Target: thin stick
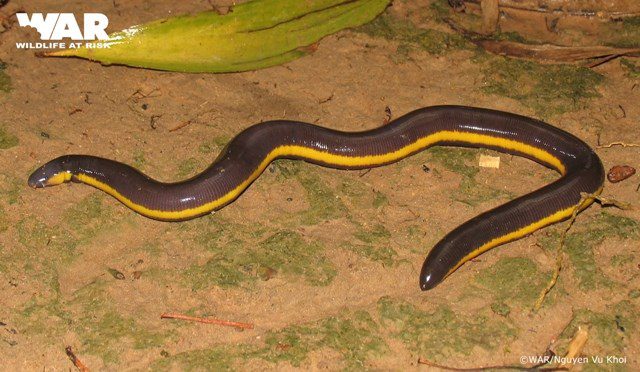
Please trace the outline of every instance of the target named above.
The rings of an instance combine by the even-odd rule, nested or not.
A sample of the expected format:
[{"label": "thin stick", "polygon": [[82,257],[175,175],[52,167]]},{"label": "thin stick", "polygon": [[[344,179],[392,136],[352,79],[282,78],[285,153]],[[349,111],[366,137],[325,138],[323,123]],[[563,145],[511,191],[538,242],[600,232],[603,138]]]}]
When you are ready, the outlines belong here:
[{"label": "thin stick", "polygon": [[89,372],[89,370],[87,366],[75,355],[70,345],[65,348],[65,351],[67,355],[77,369],[81,372]]},{"label": "thin stick", "polygon": [[596,200],[600,202],[602,206],[613,206],[623,210],[631,209],[631,205],[628,203],[622,202],[595,194],[589,194],[582,191],[580,200],[575,206],[568,224],[561,236],[559,244],[556,251],[556,266],[552,277],[545,288],[541,292],[534,306],[533,310],[538,311],[541,307],[547,295],[556,284],[562,268],[562,252],[568,232],[574,223],[578,213],[586,207],[584,204],[590,199]]},{"label": "thin stick", "polygon": [[224,326],[228,326],[237,328],[242,329],[253,329],[254,325],[250,323],[236,322],[232,321],[228,321],[212,318],[208,318],[194,317],[186,315],[174,313],[165,313],[160,316],[161,319],[175,319],[191,321],[203,323],[208,324],[214,324]]},{"label": "thin stick", "polygon": [[620,141],[615,141],[617,142],[612,142],[606,145],[599,145],[595,147],[599,149],[602,148],[610,148],[614,146],[629,147],[640,147],[640,144],[631,143],[627,143]]},{"label": "thin stick", "polygon": [[190,124],[191,124],[191,120],[187,120],[173,127],[168,130],[169,132],[173,132],[183,128]]}]

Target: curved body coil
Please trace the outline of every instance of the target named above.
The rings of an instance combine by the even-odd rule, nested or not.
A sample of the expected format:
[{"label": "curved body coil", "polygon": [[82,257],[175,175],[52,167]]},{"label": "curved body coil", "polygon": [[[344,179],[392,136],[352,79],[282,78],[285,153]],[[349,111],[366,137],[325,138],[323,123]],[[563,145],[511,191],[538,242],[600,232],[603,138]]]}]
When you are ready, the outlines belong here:
[{"label": "curved body coil", "polygon": [[280,158],[300,159],[326,167],[342,169],[361,169],[381,166],[395,162],[432,146],[482,147],[525,157],[558,171],[562,177],[544,187],[477,216],[448,233],[430,252],[422,267],[419,284],[423,290],[432,288],[468,260],[496,246],[522,237],[550,224],[569,218],[576,209],[586,208],[594,199],[581,199],[581,193],[598,194],[604,183],[604,171],[598,156],[583,141],[564,131],[538,120],[505,112],[461,106],[433,106],[413,111],[379,128],[362,132],[341,132],[301,122],[287,121],[274,121],[257,124],[244,130],[233,139],[209,168],[191,179],[175,183],[163,183],[156,181],[127,165],[107,159],[83,155],[66,155],[48,162],[30,176],[29,183],[32,187],[46,187],[69,181],[83,182],[106,192],[137,212],[153,219],[172,221],[191,219],[221,208],[235,200],[265,169],[274,160]]}]

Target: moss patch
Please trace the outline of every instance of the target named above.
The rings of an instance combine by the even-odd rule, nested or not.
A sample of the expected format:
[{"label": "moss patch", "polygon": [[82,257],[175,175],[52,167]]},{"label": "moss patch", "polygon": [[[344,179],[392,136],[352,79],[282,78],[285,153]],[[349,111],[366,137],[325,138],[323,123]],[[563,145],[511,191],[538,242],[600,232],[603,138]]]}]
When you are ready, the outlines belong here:
[{"label": "moss patch", "polygon": [[151,370],[171,370],[196,371],[235,371],[234,364],[238,358],[236,349],[231,347],[219,346],[205,350],[197,350],[185,352],[174,355],[170,355],[167,353],[161,354],[164,358],[152,363]]},{"label": "moss patch", "polygon": [[201,289],[216,285],[223,287],[231,287],[253,282],[260,278],[267,279],[272,276],[282,274],[295,277],[302,277],[308,283],[312,285],[326,285],[330,283],[336,274],[335,267],[323,253],[324,247],[317,242],[306,242],[299,233],[286,230],[273,232],[261,241],[247,234],[249,230],[240,225],[234,226],[216,224],[214,228],[199,235],[195,240],[214,254],[204,265],[193,265],[183,273],[182,278],[188,282],[194,289]]},{"label": "moss patch", "polygon": [[144,153],[141,149],[136,149],[133,154],[133,158],[132,165],[133,167],[139,170],[143,170],[145,168],[143,168],[146,162],[146,159]]},{"label": "moss patch", "polygon": [[10,205],[12,205],[18,202],[20,193],[24,189],[25,185],[25,181],[12,176],[0,175],[0,199]]},{"label": "moss patch", "polygon": [[630,302],[625,300],[613,305],[607,306],[606,312],[597,312],[587,309],[581,309],[575,310],[573,319],[560,336],[559,355],[564,355],[567,346],[573,336],[579,327],[586,328],[589,330],[589,342],[584,352],[585,355],[601,356],[605,355],[624,356],[628,354],[629,337],[637,331],[639,309]]},{"label": "moss patch", "polygon": [[292,326],[281,331],[269,334],[265,339],[266,348],[253,354],[258,357],[273,362],[287,361],[294,366],[300,366],[309,352],[324,348],[332,349],[338,352],[350,367],[363,367],[366,359],[370,356],[380,355],[386,351],[387,347],[379,334],[377,325],[366,311],[360,311],[347,318],[330,317],[309,326]]},{"label": "moss patch", "polygon": [[9,75],[5,72],[7,64],[1,61],[0,62],[0,91],[3,92],[7,93],[11,91],[12,89],[11,79]]},{"label": "moss patch", "polygon": [[190,177],[195,176],[200,168],[200,161],[195,158],[188,158],[180,163],[178,166],[177,177],[181,180]]},{"label": "moss patch", "polygon": [[476,314],[472,317],[461,316],[445,306],[441,306],[433,312],[428,312],[417,309],[413,304],[385,297],[378,301],[378,310],[381,321],[381,325],[392,330],[392,335],[404,342],[409,350],[431,360],[442,361],[449,357],[456,355],[469,355],[475,347],[479,347],[486,350],[492,350],[516,337],[516,330],[504,320],[493,318],[480,314]]},{"label": "moss patch", "polygon": [[13,225],[18,242],[9,250],[0,250],[0,260],[9,264],[10,274],[19,273],[23,285],[33,288],[31,298],[23,303],[15,313],[13,321],[21,326],[21,332],[31,338],[59,338],[70,330],[77,332],[81,341],[88,345],[88,350],[105,359],[114,361],[119,352],[100,351],[107,343],[120,352],[125,349],[126,345],[119,345],[124,341],[108,332],[120,332],[126,340],[132,340],[129,347],[146,347],[150,344],[144,342],[145,331],[129,318],[120,315],[104,295],[100,301],[100,311],[90,306],[98,300],[91,295],[75,301],[62,298],[58,273],[78,258],[77,249],[79,245],[104,232],[104,228],[117,225],[121,221],[109,209],[102,206],[100,197],[88,196],[63,213],[62,222],[55,224],[50,224],[39,221],[36,216],[27,216]]},{"label": "moss patch", "polygon": [[199,152],[205,154],[209,154],[215,152],[220,152],[231,140],[231,138],[226,136],[219,136],[212,139],[202,142],[198,148]]},{"label": "moss patch", "polygon": [[482,71],[484,77],[483,92],[512,98],[535,110],[538,115],[546,117],[583,108],[586,104],[587,99],[601,96],[595,88],[604,80],[603,76],[588,68],[569,65],[542,65],[535,62],[498,57],[491,57],[483,64]]},{"label": "moss patch", "polygon": [[19,141],[17,137],[7,132],[3,126],[0,126],[0,149],[8,149],[18,145]]},{"label": "moss patch", "polygon": [[[296,215],[297,222],[307,225],[314,225],[329,220],[347,216],[347,208],[344,204],[337,196],[336,191],[325,182],[317,173],[305,168],[315,167],[314,166],[293,160],[277,160],[272,164],[271,171],[277,172],[277,179],[281,181],[287,179],[295,178],[302,185],[307,195],[307,200],[309,204],[309,208],[305,211]],[[342,186],[343,191],[351,192],[350,187]]]},{"label": "moss patch", "polygon": [[310,353],[325,349],[332,350],[340,356],[343,367],[347,369],[360,369],[365,367],[366,360],[382,355],[388,351],[388,347],[381,337],[379,327],[368,313],[364,311],[359,311],[345,316],[327,318],[310,324],[289,326],[279,331],[270,331],[263,337],[264,342],[258,345],[252,344],[244,344],[233,347],[225,346],[219,346],[206,350],[190,351],[168,357],[155,363],[153,367],[163,369],[171,366],[187,370],[203,369],[208,370],[225,370],[238,368],[249,359],[258,359],[273,363],[287,363],[295,367],[301,367]]},{"label": "moss patch", "polygon": [[606,44],[619,47],[634,48],[640,47],[640,16],[633,17],[624,18],[618,22],[608,22],[605,30],[601,34],[601,39],[605,40]]},{"label": "moss patch", "polygon": [[[640,235],[639,223],[632,219],[602,212],[595,218],[588,222],[584,229],[567,234],[565,242],[565,250],[569,256],[579,283],[579,287],[583,290],[591,290],[599,288],[610,288],[616,284],[603,273],[595,259],[594,249],[607,238],[628,239],[637,239]],[[541,240],[541,245],[547,249],[555,249],[559,243],[560,233],[556,232]]]},{"label": "moss patch", "polygon": [[9,222],[6,216],[6,214],[4,209],[1,204],[0,207],[0,233],[1,233],[7,230],[9,226]]},{"label": "moss patch", "polygon": [[74,314],[72,327],[81,341],[81,348],[77,352],[99,356],[107,364],[117,363],[119,354],[129,349],[144,349],[158,347],[171,337],[169,332],[162,332],[145,328],[135,320],[119,313],[106,291],[105,281],[97,281],[76,292],[73,299],[66,307]]},{"label": "moss patch", "polygon": [[475,181],[475,177],[479,171],[479,167],[467,165],[475,161],[477,152],[471,149],[457,148],[435,147],[427,150],[431,155],[433,160],[441,164],[445,168],[451,171],[462,175],[463,178],[457,191],[451,194],[452,200],[475,206],[485,201],[500,198],[514,198],[511,193],[480,184]]},{"label": "moss patch", "polygon": [[491,308],[497,313],[503,313],[506,304],[517,304],[529,307],[534,304],[540,292],[545,286],[550,278],[551,273],[541,273],[536,263],[527,258],[517,257],[504,257],[490,267],[482,270],[475,278],[475,282],[492,293],[495,301]]},{"label": "moss patch", "polygon": [[621,58],[620,61],[621,65],[623,66],[626,71],[626,75],[630,78],[635,79],[639,79],[640,77],[640,65],[638,65],[629,59],[623,58]]},{"label": "moss patch", "polygon": [[390,247],[389,238],[391,237],[391,233],[381,224],[377,224],[370,227],[360,226],[354,235],[357,242],[348,244],[347,248],[360,255],[372,260],[380,262],[387,267],[396,264],[397,252]]},{"label": "moss patch", "polygon": [[104,233],[117,224],[120,220],[116,217],[113,209],[108,207],[104,206],[104,195],[96,192],[84,198],[76,203],[64,213],[63,219],[66,223],[72,232],[74,232],[78,239],[83,241],[94,237],[99,233]]},{"label": "moss patch", "polygon": [[[457,34],[443,32],[438,30],[417,28],[414,24],[409,21],[396,18],[388,13],[384,13],[372,21],[356,29],[358,31],[366,34],[370,36],[395,41],[400,43],[398,50],[402,54],[407,55],[410,50],[415,49],[423,50],[429,53],[438,55],[443,54],[451,50],[468,49],[474,47],[461,36]],[[399,60],[395,62],[400,62],[403,60]]]}]

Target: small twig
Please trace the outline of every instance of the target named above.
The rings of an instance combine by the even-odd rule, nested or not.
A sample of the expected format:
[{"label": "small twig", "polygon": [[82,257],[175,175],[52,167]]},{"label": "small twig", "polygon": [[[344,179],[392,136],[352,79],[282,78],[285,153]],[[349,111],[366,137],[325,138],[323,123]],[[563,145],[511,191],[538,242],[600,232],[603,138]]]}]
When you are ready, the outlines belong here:
[{"label": "small twig", "polygon": [[497,370],[513,370],[528,371],[532,370],[543,371],[555,371],[568,370],[567,368],[561,367],[554,367],[540,368],[547,364],[544,363],[532,366],[513,365],[491,366],[486,367],[464,368],[459,368],[442,365],[431,362],[425,359],[419,358],[418,360],[418,364],[428,365],[428,366],[440,369],[455,371],[473,372],[474,371]]},{"label": "small twig", "polygon": [[629,147],[640,147],[640,144],[632,143],[627,143],[620,141],[611,142],[611,143],[604,145],[601,144],[600,139],[600,134],[598,134],[597,139],[597,144],[596,148],[598,149],[605,148],[610,148],[614,146]]},{"label": "small twig", "polygon": [[621,54],[610,54],[612,55],[605,56],[598,58],[595,59],[595,61],[587,65],[588,68],[594,68],[611,61],[623,55]]},{"label": "small twig", "polygon": [[194,317],[186,315],[173,313],[165,313],[160,316],[161,319],[175,319],[191,321],[203,323],[208,324],[214,324],[224,326],[228,326],[237,328],[242,329],[253,329],[254,325],[250,323],[236,322],[232,321],[228,321],[212,318],[208,318]]},{"label": "small twig", "polygon": [[583,209],[583,205],[588,201],[589,197],[598,197],[595,195],[586,195],[586,193],[581,193],[581,198],[574,208],[569,221],[564,231],[562,232],[559,243],[556,250],[556,265],[552,277],[539,295],[533,307],[533,311],[538,311],[541,307],[547,295],[556,284],[562,269],[563,261],[562,251],[565,243],[567,233],[573,225],[578,213]]},{"label": "small twig", "polygon": [[168,130],[169,132],[173,132],[183,128],[190,124],[191,124],[192,121],[190,119],[185,121],[184,121],[176,126]]},{"label": "small twig", "polygon": [[629,203],[618,201],[614,199],[609,198],[598,195],[592,195],[585,193],[581,193],[581,197],[593,198],[598,201],[600,202],[600,203],[603,207],[608,206],[613,206],[619,209],[624,210],[628,210],[632,207],[630,203]]},{"label": "small twig", "polygon": [[75,355],[71,347],[72,346],[67,346],[65,350],[66,354],[72,362],[77,369],[81,372],[89,372],[89,368]]},{"label": "small twig", "polygon": [[334,98],[334,93],[332,92],[330,96],[328,98],[322,99],[318,101],[319,104],[323,104],[330,101]]},{"label": "small twig", "polygon": [[589,205],[595,200],[599,201],[602,206],[613,206],[623,210],[626,210],[632,208],[630,204],[601,196],[597,194],[591,194],[583,192],[580,194],[581,198],[574,208],[566,228],[562,233],[560,239],[556,252],[556,267],[552,276],[546,287],[541,292],[535,303],[533,310],[538,311],[541,307],[547,295],[556,284],[562,267],[562,253],[568,232],[573,225],[577,216],[577,214]]}]

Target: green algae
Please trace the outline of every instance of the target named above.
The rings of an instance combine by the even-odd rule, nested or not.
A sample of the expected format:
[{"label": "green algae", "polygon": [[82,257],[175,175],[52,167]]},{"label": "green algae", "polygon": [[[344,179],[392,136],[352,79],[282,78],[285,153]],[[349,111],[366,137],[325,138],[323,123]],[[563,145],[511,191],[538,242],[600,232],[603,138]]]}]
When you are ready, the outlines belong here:
[{"label": "green algae", "polygon": [[288,327],[281,331],[268,334],[265,338],[266,347],[253,355],[271,362],[287,361],[294,366],[300,366],[310,352],[322,348],[328,348],[337,351],[344,359],[348,366],[362,368],[368,357],[384,354],[387,350],[387,346],[379,334],[379,328],[368,312],[359,311],[348,317],[332,317],[324,319],[311,325],[295,326]]},{"label": "green algae", "polygon": [[490,306],[491,310],[496,314],[505,317],[509,315],[511,311],[511,308],[506,303],[502,302],[493,302]]},{"label": "green algae", "polygon": [[636,48],[640,47],[640,16],[636,16],[634,17],[629,17],[621,19],[619,22],[610,22],[606,25],[604,30],[600,34],[600,38],[604,40],[607,45],[626,48]]},{"label": "green algae", "polygon": [[237,369],[235,365],[239,358],[237,349],[230,346],[219,346],[208,349],[188,351],[173,355],[164,354],[164,359],[156,360],[151,366],[151,370],[170,370],[193,371],[233,371]]},{"label": "green algae", "polygon": [[269,363],[287,363],[294,367],[301,367],[310,353],[323,349],[333,350],[340,356],[342,367],[349,370],[365,368],[368,359],[381,356],[388,352],[388,347],[380,335],[380,328],[367,311],[357,311],[356,312],[337,317],[330,317],[311,323],[299,325],[293,325],[277,331],[268,331],[260,344],[244,344],[233,346],[216,346],[210,349],[204,350],[189,351],[164,358],[155,362],[152,368],[164,369],[172,366],[180,369],[191,370],[232,370],[238,368],[249,359],[256,359],[265,361]]},{"label": "green algae", "polygon": [[[551,276],[550,272],[543,273],[539,269],[537,264],[530,259],[521,257],[504,257],[491,266],[479,272],[474,279],[476,283],[490,292],[493,296],[495,302],[492,304],[492,308],[496,307],[500,308],[509,305],[518,305],[530,307],[535,303],[541,291],[547,284]],[[504,312],[502,309],[496,312],[498,313]]]},{"label": "green algae", "polygon": [[383,297],[378,302],[378,309],[381,326],[391,330],[392,336],[400,340],[413,352],[434,361],[441,361],[456,355],[470,355],[474,348],[478,347],[487,350],[493,350],[515,338],[517,331],[503,318],[490,317],[482,314],[475,314],[471,316],[465,316],[456,313],[447,306],[441,306],[432,312],[423,311],[404,301]]},{"label": "green algae", "polygon": [[82,241],[88,240],[100,233],[105,233],[120,222],[121,220],[115,217],[115,213],[113,209],[104,205],[105,196],[100,193],[93,193],[75,203],[74,205],[66,210],[63,215],[63,220],[74,234]]},{"label": "green algae", "polygon": [[391,237],[391,233],[386,229],[384,225],[380,224],[376,224],[370,228],[364,228],[356,232],[354,235],[355,238],[365,243],[372,243],[377,242],[381,240],[385,240]]},{"label": "green algae", "polygon": [[109,209],[102,205],[101,196],[90,195],[63,212],[61,221],[46,224],[32,215],[18,221],[12,226],[17,242],[10,250],[0,252],[1,260],[8,263],[11,270],[10,275],[19,272],[27,283],[34,283],[36,288],[30,298],[20,305],[14,315],[13,321],[21,325],[21,332],[29,338],[43,338],[62,337],[71,330],[76,333],[83,346],[80,351],[97,355],[107,362],[111,361],[115,363],[119,354],[128,346],[122,343],[120,338],[131,340],[131,347],[147,348],[159,343],[149,341],[148,334],[136,322],[119,314],[108,298],[103,295],[99,307],[104,313],[99,312],[94,304],[94,293],[88,297],[67,299],[63,297],[60,287],[59,273],[71,264],[78,256],[78,247],[121,222]]},{"label": "green algae", "polygon": [[620,64],[625,68],[627,77],[634,79],[639,79],[640,77],[640,65],[637,64],[626,58],[620,58]]},{"label": "green algae", "polygon": [[432,157],[433,160],[441,164],[445,168],[451,171],[462,175],[468,178],[472,178],[476,176],[479,171],[480,170],[476,167],[467,164],[473,162],[476,158],[477,151],[461,148],[447,148],[445,147],[437,146],[427,150]]},{"label": "green algae", "polygon": [[200,161],[198,159],[191,157],[179,163],[177,173],[177,178],[181,180],[186,178],[191,177],[196,175],[198,170],[201,169]]},{"label": "green algae", "polygon": [[[577,231],[567,234],[565,242],[565,251],[569,256],[574,269],[574,274],[578,280],[580,289],[585,290],[591,290],[601,288],[611,288],[616,284],[604,274],[596,261],[594,249],[604,241],[611,238],[620,239],[637,239],[640,235],[640,224],[632,219],[614,215],[602,211],[598,216],[594,218]],[[542,239],[540,244],[547,249],[552,250],[559,244],[560,232],[555,232]]]},{"label": "green algae", "polygon": [[220,152],[231,140],[231,138],[227,136],[217,136],[210,140],[204,141],[199,145],[198,149],[199,153],[208,154],[215,152]]},{"label": "green algae", "polygon": [[9,93],[12,89],[12,84],[10,76],[6,73],[6,63],[5,63],[0,60],[0,91],[5,93]]},{"label": "green algae", "polygon": [[412,22],[405,20],[399,19],[388,13],[384,13],[372,21],[356,29],[356,31],[364,33],[372,37],[378,38],[382,38],[400,43],[398,48],[405,50],[405,55],[408,55],[408,51],[415,49],[422,50],[435,55],[440,55],[453,50],[470,49],[474,46],[458,34],[448,33],[433,29],[425,29],[416,27]]},{"label": "green algae", "polygon": [[[345,205],[339,198],[336,191],[315,172],[310,168],[317,167],[314,165],[307,164],[297,160],[280,159],[273,162],[270,171],[277,172],[276,181],[283,182],[284,180],[295,179],[304,188],[309,208],[295,215],[296,222],[306,225],[315,225],[322,222],[348,216],[348,209]],[[350,192],[349,187],[342,184],[342,191]]]},{"label": "green algae", "polygon": [[352,243],[348,243],[345,247],[350,250],[359,255],[381,263],[385,266],[392,266],[396,264],[397,252],[390,247],[389,239],[392,234],[381,224],[376,224],[372,226],[359,226],[354,235],[356,242]]},{"label": "green algae", "polygon": [[475,181],[475,177],[479,171],[479,167],[467,165],[475,160],[477,152],[471,149],[457,148],[434,147],[426,151],[431,155],[433,160],[441,164],[445,168],[463,176],[458,190],[451,194],[451,199],[472,206],[476,206],[488,200],[500,198],[514,198],[511,193],[480,184]]},{"label": "green algae", "polygon": [[380,208],[388,204],[388,197],[382,192],[377,190],[373,190],[371,186],[362,181],[358,178],[350,178],[344,177],[339,185],[337,189],[339,193],[345,197],[344,199],[348,201],[349,206],[359,210],[376,209]]},{"label": "green algae", "polygon": [[265,277],[265,273],[272,272],[268,275],[284,275],[292,277],[302,277],[309,285],[322,286],[329,284],[336,275],[336,268],[323,253],[324,247],[316,241],[307,242],[298,232],[283,230],[274,232],[269,236],[258,242],[247,236],[243,236],[243,227],[223,226],[218,225],[218,229],[202,233],[196,240],[214,254],[204,265],[193,265],[183,272],[182,278],[195,289],[201,289],[216,285],[222,287],[233,287],[252,282]]},{"label": "green algae", "polygon": [[343,178],[337,190],[352,200],[356,200],[361,202],[357,204],[365,204],[360,201],[366,198],[367,194],[371,191],[369,187],[363,182],[357,179],[353,178]]},{"label": "green algae", "polygon": [[144,165],[146,164],[146,160],[145,155],[143,150],[139,149],[135,149],[133,153],[133,159],[132,166],[137,169],[139,170],[143,170]]},{"label": "green algae", "polygon": [[2,180],[0,183],[0,199],[5,201],[7,204],[11,205],[16,204],[19,200],[20,191],[24,190],[24,180],[11,176],[4,175],[0,175],[0,180]]},{"label": "green algae", "polygon": [[133,318],[122,315],[114,305],[106,290],[106,282],[99,280],[86,286],[74,293],[73,299],[64,307],[73,315],[72,328],[80,340],[81,346],[77,352],[99,356],[105,364],[113,364],[118,362],[120,354],[128,349],[144,349],[160,347],[172,337],[170,332],[151,330],[146,328]]},{"label": "green algae", "polygon": [[299,233],[291,231],[280,231],[264,240],[259,245],[259,252],[254,252],[261,266],[278,270],[285,274],[291,274],[304,277],[307,282],[312,285],[321,286],[328,285],[336,275],[336,271],[328,258],[320,254],[324,249],[319,243],[313,242],[306,242]]},{"label": "green algae", "polygon": [[572,320],[562,333],[559,338],[561,342],[558,349],[563,356],[569,342],[572,338],[579,327],[589,329],[589,346],[586,350],[590,351],[591,355],[612,355],[623,356],[627,354],[630,336],[637,331],[637,326],[639,309],[626,299],[615,304],[607,306],[605,312],[600,312],[587,309],[575,309]]},{"label": "green algae", "polygon": [[100,279],[75,292],[71,299],[63,299],[58,295],[50,298],[34,297],[25,303],[19,314],[23,334],[29,337],[54,337],[61,338],[70,331],[76,334],[81,346],[75,349],[78,353],[98,356],[108,365],[118,363],[120,354],[129,349],[146,349],[160,347],[173,337],[171,332],[153,330],[145,327],[133,318],[122,315],[114,305],[106,290],[106,283]]},{"label": "green algae", "polygon": [[299,181],[307,193],[307,199],[310,206],[309,209],[301,213],[299,217],[301,222],[306,225],[314,225],[320,222],[347,216],[347,209],[343,202],[338,199],[333,189],[328,186],[317,174],[307,174],[305,175],[299,174]]},{"label": "green algae", "polygon": [[19,139],[14,135],[6,131],[6,130],[1,124],[0,126],[0,150],[7,149],[17,146],[19,142]]},{"label": "green algae", "polygon": [[595,88],[604,81],[604,77],[588,68],[570,65],[544,65],[529,61],[513,59],[502,57],[491,57],[484,62],[481,69],[484,77],[484,83],[481,89],[484,93],[497,95],[511,98],[534,110],[536,114],[546,118],[569,111],[574,111],[586,107],[588,99],[601,96]]},{"label": "green algae", "polygon": [[7,230],[9,226],[9,221],[6,215],[4,208],[0,204],[0,233],[1,233]]},{"label": "green algae", "polygon": [[628,253],[622,253],[624,254],[619,254],[612,256],[610,260],[611,266],[616,267],[620,267],[628,265],[633,263],[635,258],[634,254]]},{"label": "green algae", "polygon": [[389,204],[388,197],[383,193],[379,191],[374,191],[374,198],[372,203],[374,208],[378,209],[383,207]]}]

